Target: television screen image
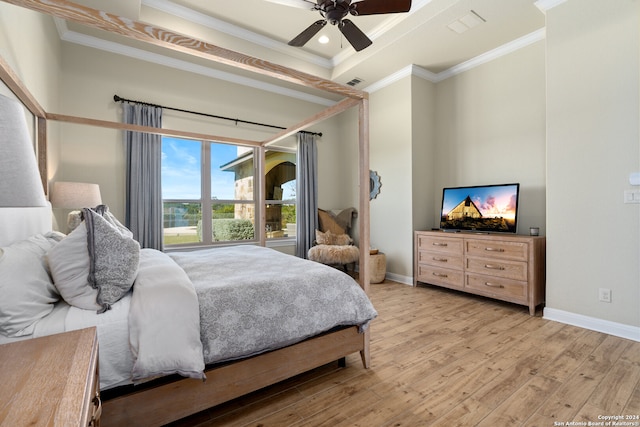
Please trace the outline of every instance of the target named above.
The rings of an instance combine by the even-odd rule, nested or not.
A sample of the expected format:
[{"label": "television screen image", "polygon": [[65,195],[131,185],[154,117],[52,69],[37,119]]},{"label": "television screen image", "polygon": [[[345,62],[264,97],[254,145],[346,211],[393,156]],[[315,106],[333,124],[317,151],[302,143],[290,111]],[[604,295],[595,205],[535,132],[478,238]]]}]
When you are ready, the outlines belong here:
[{"label": "television screen image", "polygon": [[518,207],[519,183],[508,184],[445,188],[443,190],[440,226],[441,230],[516,233]]}]

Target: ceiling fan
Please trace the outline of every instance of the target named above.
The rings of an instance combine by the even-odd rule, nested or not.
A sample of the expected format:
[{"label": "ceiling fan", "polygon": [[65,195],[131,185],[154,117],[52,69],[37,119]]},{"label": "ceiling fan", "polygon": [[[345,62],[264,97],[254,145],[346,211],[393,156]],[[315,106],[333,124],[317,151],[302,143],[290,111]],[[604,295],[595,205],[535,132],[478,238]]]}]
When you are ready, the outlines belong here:
[{"label": "ceiling fan", "polygon": [[266,0],[271,2],[310,10],[319,11],[323,19],[316,21],[289,42],[288,45],[299,47],[303,46],[328,23],[338,26],[341,32],[357,52],[371,45],[372,41],[349,19],[343,19],[349,14],[356,16],[408,12],[411,7],[411,0],[319,0],[315,1],[307,0]]}]

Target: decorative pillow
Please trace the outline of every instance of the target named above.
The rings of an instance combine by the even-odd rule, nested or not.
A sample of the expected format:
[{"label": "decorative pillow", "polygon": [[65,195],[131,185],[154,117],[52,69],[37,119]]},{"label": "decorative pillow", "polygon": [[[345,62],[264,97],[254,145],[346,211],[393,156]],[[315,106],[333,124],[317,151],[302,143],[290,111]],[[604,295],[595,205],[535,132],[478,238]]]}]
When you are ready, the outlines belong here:
[{"label": "decorative pillow", "polygon": [[341,226],[336,219],[332,213],[318,208],[318,217],[320,230],[324,232],[330,231],[335,234],[342,234],[346,233],[345,227]]},{"label": "decorative pillow", "polygon": [[338,234],[340,235],[335,235],[333,239],[333,245],[340,245],[344,246],[345,245],[349,245],[352,243],[352,239],[346,234]]},{"label": "decorative pillow", "polygon": [[85,221],[87,228],[88,248],[90,259],[90,268],[88,280],[91,286],[98,289],[97,303],[102,307],[101,312],[108,310],[110,306],[122,298],[132,287],[136,277],[139,265],[140,248],[139,243],[132,238],[132,233],[118,222],[116,218],[106,211],[99,213],[89,209],[84,209]]},{"label": "decorative pillow", "polygon": [[352,239],[346,234],[333,234],[330,230],[324,233],[316,229],[316,244],[333,245],[349,245],[352,243]]},{"label": "decorative pillow", "polygon": [[47,260],[55,286],[64,300],[69,304],[78,308],[90,310],[97,310],[101,308],[97,303],[98,290],[91,287],[88,282],[90,260],[87,245],[87,233],[84,221],[70,233],[70,234],[57,245],[47,252]]},{"label": "decorative pillow", "polygon": [[315,231],[316,237],[316,244],[320,245],[323,244],[323,245],[330,244],[331,239],[332,235],[330,231],[324,232],[321,231],[316,229]]},{"label": "decorative pillow", "polygon": [[138,268],[140,247],[137,241],[133,240],[131,232],[119,223],[106,207],[100,213],[86,208],[83,213],[85,220],[62,241],[47,253],[47,257],[55,285],[66,302],[73,306],[83,309],[105,311],[127,293],[133,284]]},{"label": "decorative pillow", "polygon": [[9,337],[17,337],[31,334],[37,321],[51,312],[53,308],[53,303],[59,300],[59,296],[51,280],[44,257],[45,253],[57,244],[65,236],[56,232],[52,232],[42,235],[35,235],[28,239],[13,244],[0,250],[0,315],[0,333]]}]

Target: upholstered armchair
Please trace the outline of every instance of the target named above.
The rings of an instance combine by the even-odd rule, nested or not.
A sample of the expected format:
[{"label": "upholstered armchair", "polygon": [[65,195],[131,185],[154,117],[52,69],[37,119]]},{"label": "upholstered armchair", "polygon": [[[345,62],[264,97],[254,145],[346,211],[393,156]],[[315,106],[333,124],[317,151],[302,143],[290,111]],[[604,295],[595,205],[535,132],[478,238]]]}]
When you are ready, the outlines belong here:
[{"label": "upholstered armchair", "polygon": [[316,230],[316,236],[315,245],[308,250],[308,259],[314,261],[333,266],[339,266],[346,271],[349,264],[353,264],[353,270],[355,270],[355,264],[359,259],[359,248],[353,244],[353,240],[349,234],[353,218],[357,216],[356,210],[351,208],[335,213],[319,209],[318,213],[320,230]]}]

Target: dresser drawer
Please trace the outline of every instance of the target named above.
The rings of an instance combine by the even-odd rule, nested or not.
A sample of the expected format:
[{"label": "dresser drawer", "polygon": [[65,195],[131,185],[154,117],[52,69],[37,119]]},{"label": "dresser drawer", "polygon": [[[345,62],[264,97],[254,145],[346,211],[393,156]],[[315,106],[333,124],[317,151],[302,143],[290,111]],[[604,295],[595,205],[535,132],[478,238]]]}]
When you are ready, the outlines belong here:
[{"label": "dresser drawer", "polygon": [[468,257],[466,259],[465,268],[467,272],[477,273],[515,280],[526,281],[528,276],[527,262],[523,262],[500,259],[480,258],[474,258]]},{"label": "dresser drawer", "polygon": [[463,270],[463,257],[460,255],[451,254],[446,252],[435,252],[422,250],[418,250],[418,263],[443,268],[451,268],[459,270]]},{"label": "dresser drawer", "polygon": [[450,288],[463,290],[464,286],[464,274],[462,270],[458,270],[434,267],[422,264],[418,266],[418,275],[417,280],[421,282],[437,285]]},{"label": "dresser drawer", "polygon": [[516,242],[495,240],[477,240],[469,239],[465,241],[465,247],[467,256],[474,256],[516,260],[527,261],[528,257],[528,244],[525,242]]},{"label": "dresser drawer", "polygon": [[512,280],[473,274],[466,274],[465,290],[495,298],[514,302],[527,303],[527,283]]},{"label": "dresser drawer", "polygon": [[439,252],[453,254],[463,256],[463,240],[454,238],[441,237],[430,235],[418,235],[418,248],[422,250]]}]

